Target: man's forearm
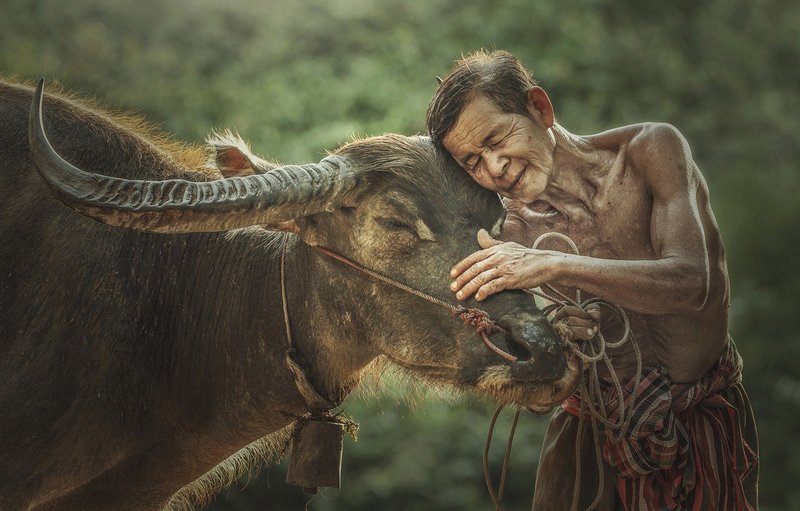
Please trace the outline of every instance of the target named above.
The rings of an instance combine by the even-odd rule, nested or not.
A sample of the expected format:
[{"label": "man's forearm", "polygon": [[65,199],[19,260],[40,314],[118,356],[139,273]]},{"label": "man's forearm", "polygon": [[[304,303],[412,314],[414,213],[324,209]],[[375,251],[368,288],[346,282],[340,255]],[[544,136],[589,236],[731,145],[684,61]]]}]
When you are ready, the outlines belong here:
[{"label": "man's forearm", "polygon": [[556,274],[555,283],[580,289],[595,296],[601,297],[629,310],[650,314],[662,314],[684,312],[694,312],[702,308],[707,297],[708,283],[707,269],[678,258],[669,258],[657,260],[613,260],[563,254],[555,255],[554,259],[554,267]]}]

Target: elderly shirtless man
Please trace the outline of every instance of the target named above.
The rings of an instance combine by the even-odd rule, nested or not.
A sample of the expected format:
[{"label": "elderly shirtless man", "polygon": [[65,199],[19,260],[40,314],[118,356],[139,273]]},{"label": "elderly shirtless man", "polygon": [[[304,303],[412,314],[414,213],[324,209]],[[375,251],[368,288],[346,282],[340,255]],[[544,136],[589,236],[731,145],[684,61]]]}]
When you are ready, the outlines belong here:
[{"label": "elderly shirtless man", "polygon": [[[599,509],[653,510],[658,509],[725,510],[757,509],[757,439],[751,408],[741,384],[741,360],[727,332],[729,287],[724,248],[710,204],[706,183],[692,157],[686,140],[673,126],[657,123],[635,124],[588,136],[576,136],[557,123],[550,99],[518,61],[505,51],[473,53],[459,61],[440,85],[428,108],[427,126],[434,141],[445,148],[475,181],[505,197],[508,213],[501,242],[480,231],[477,237],[482,249],[457,264],[451,272],[457,298],[482,300],[500,290],[534,288],[547,282],[563,289],[577,288],[618,305],[627,312],[644,367],[640,384],[634,388],[637,359],[631,343],[610,352],[614,371],[623,378],[623,400],[634,412],[624,431],[599,424],[600,445],[595,445],[591,429],[579,423],[596,419],[581,409],[582,395],[576,394],[554,412],[545,438],[536,481],[534,510],[586,509],[599,497]],[[613,314],[596,315],[571,310],[566,313],[574,338],[587,340],[594,335],[595,319],[606,340],[621,336],[622,324]],[[569,254],[561,241],[533,250],[530,245],[540,234],[553,231],[565,234],[575,242],[581,255]],[[613,385],[603,386],[601,404],[614,417],[618,397]],[[602,450],[602,470],[595,459],[595,449]]]}]

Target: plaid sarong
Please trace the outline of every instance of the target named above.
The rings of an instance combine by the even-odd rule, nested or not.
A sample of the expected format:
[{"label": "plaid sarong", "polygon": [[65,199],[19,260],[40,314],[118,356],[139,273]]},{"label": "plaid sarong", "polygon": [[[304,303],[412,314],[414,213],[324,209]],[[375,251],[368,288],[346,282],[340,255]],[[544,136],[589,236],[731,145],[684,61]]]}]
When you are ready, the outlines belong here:
[{"label": "plaid sarong", "polygon": [[[741,386],[742,362],[733,342],[729,341],[717,365],[698,382],[690,384],[673,384],[660,369],[647,369],[637,389],[633,389],[633,381],[624,386],[621,397],[613,386],[603,389],[603,403],[610,419],[615,423],[619,422],[618,399],[624,399],[626,408],[633,406],[632,418],[620,441],[615,443],[609,430],[602,442],[603,458],[617,476],[616,484],[619,497],[624,509],[631,511],[670,510],[751,510],[755,508],[747,500],[742,481],[758,461],[758,456],[746,441],[744,417],[724,396],[729,392],[742,392],[737,401],[747,402]],[[574,395],[561,406],[565,411],[577,417],[580,412],[580,396]],[[587,413],[583,419],[593,420]]]}]

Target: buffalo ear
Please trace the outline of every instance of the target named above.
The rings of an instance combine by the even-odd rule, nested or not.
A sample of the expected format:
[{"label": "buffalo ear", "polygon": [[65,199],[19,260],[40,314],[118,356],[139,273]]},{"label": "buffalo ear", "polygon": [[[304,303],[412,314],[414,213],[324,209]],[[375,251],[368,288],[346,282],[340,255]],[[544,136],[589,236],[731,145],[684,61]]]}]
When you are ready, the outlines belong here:
[{"label": "buffalo ear", "polygon": [[332,232],[343,232],[338,228],[349,229],[353,224],[353,216],[356,209],[357,201],[351,197],[343,197],[334,210],[322,211],[306,216],[297,217],[293,221],[297,228],[295,232],[302,240],[306,244],[312,246],[329,246],[331,241],[330,238]]},{"label": "buffalo ear", "polygon": [[250,175],[267,172],[277,166],[253,154],[248,145],[239,135],[229,130],[219,132],[213,132],[206,140],[212,153],[212,165],[218,169],[225,178]]},{"label": "buffalo ear", "polygon": [[251,163],[242,152],[235,148],[227,148],[225,149],[216,151],[215,160],[215,165],[223,175],[226,178],[238,176],[246,176],[255,174],[255,171]]},{"label": "buffalo ear", "polygon": [[294,231],[305,244],[312,246],[321,246],[326,245],[326,240],[320,229],[316,218],[312,215],[307,217],[300,217],[293,220],[298,230]]}]

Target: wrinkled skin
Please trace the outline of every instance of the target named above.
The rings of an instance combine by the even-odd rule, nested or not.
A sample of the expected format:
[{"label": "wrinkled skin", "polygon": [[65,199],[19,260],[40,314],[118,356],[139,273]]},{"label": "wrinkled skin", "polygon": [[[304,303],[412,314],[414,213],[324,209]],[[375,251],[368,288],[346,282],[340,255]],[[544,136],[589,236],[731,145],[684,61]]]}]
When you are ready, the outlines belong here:
[{"label": "wrinkled skin", "polygon": [[[500,401],[534,406],[564,397],[577,376],[573,366],[568,368],[555,333],[522,292],[500,292],[480,304],[516,338],[513,342],[493,335],[496,344],[522,359],[513,365],[487,350],[475,333],[442,308],[368,278],[312,249],[324,245],[362,264],[448,302],[449,266],[478,248],[474,235],[480,227],[496,233],[505,213],[496,195],[478,187],[424,138],[388,136],[356,142],[339,150],[359,170],[358,187],[332,208],[265,226],[298,234],[275,233],[260,225],[229,232],[156,234],[107,226],[71,211],[53,197],[30,158],[26,132],[32,91],[26,87],[0,83],[0,193],[0,260],[5,262],[0,284],[0,448],[0,510],[158,509],[176,492],[243,447],[287,425],[310,410],[286,364],[286,351],[293,347],[312,385],[325,397],[338,403],[357,385],[363,369],[380,355],[426,379],[480,392]],[[49,97],[44,104],[45,129],[58,153],[86,171],[129,178],[181,177],[193,180],[214,180],[237,172],[268,172],[272,166],[239,148],[217,147],[218,154],[233,158],[215,168],[202,167],[192,148],[179,148],[131,131],[122,120],[113,124],[74,102]],[[281,304],[279,258],[286,241],[287,303],[294,346],[287,340]]]}]

